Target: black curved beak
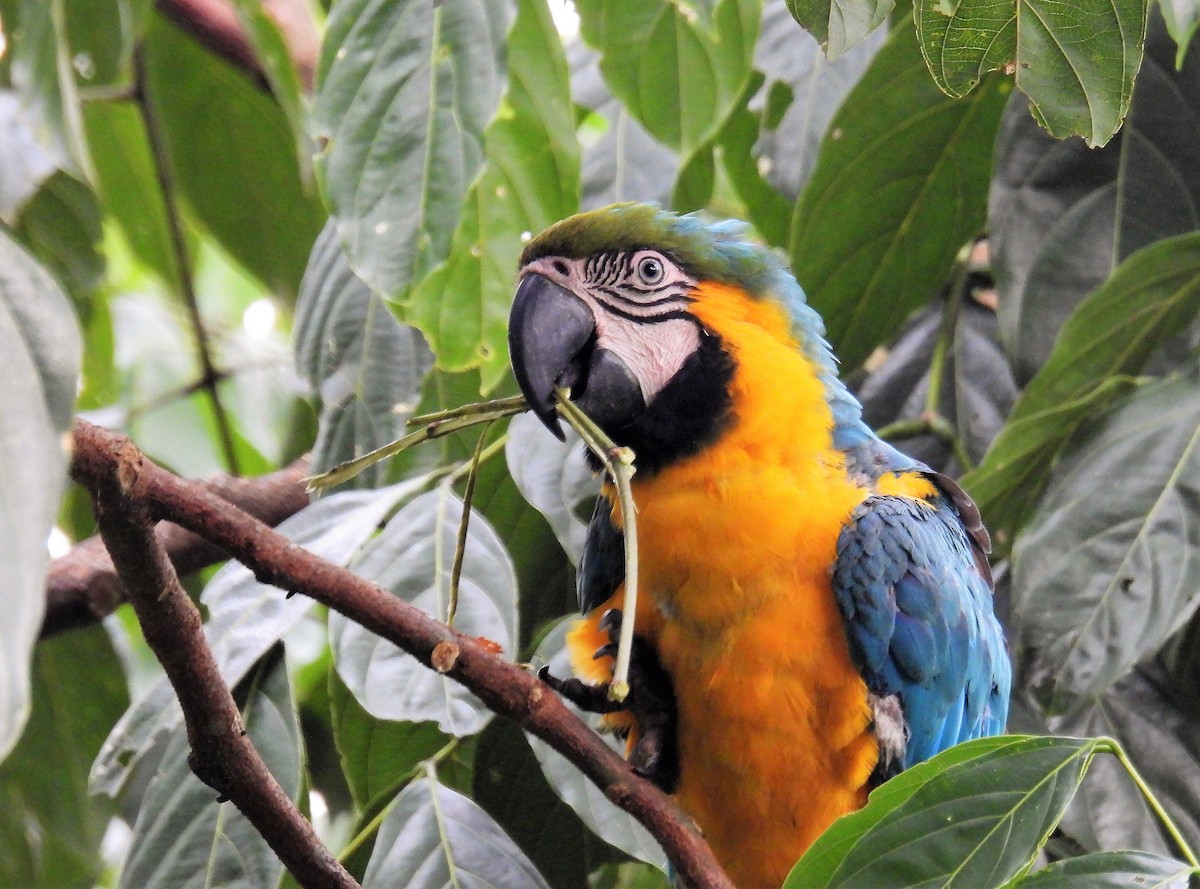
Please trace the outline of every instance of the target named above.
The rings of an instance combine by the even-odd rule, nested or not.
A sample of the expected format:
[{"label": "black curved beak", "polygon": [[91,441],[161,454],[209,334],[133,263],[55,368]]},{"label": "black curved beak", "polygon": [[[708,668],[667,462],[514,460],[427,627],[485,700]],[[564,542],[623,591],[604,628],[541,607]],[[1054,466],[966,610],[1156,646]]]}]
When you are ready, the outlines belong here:
[{"label": "black curved beak", "polygon": [[554,391],[557,386],[571,386],[582,371],[581,360],[596,331],[592,312],[584,302],[569,291],[540,274],[528,273],[522,280],[517,290],[510,314],[509,335],[510,357],[517,382],[535,414],[550,431],[562,440],[564,435],[555,410]]},{"label": "black curved beak", "polygon": [[569,389],[573,401],[597,423],[611,433],[633,419],[645,406],[640,385],[632,371],[617,355],[597,345],[595,319],[589,306],[570,291],[538,273],[530,272],[524,276],[518,288],[510,314],[509,339],[510,354],[516,380],[535,414],[549,430],[561,440],[565,438],[555,408],[554,391],[557,386]]}]

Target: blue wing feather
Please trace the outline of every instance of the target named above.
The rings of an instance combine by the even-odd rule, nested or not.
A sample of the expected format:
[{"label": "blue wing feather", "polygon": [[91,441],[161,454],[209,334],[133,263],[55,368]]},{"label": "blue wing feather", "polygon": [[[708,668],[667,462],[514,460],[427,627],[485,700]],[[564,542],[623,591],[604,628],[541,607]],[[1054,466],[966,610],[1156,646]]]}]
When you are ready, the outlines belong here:
[{"label": "blue wing feather", "polygon": [[978,566],[977,550],[953,500],[941,494],[926,502],[904,497],[872,495],[857,508],[839,538],[832,584],[843,616],[852,658],[873,696],[898,698],[908,736],[901,763],[907,768],[959,742],[1004,731],[1012,673],[1002,632],[993,614],[990,582]]},{"label": "blue wing feather", "polygon": [[577,573],[577,594],[581,613],[586,614],[608,600],[625,580],[625,551],[623,534],[612,521],[612,504],[606,496],[600,494],[597,498],[587,530],[584,547]]}]

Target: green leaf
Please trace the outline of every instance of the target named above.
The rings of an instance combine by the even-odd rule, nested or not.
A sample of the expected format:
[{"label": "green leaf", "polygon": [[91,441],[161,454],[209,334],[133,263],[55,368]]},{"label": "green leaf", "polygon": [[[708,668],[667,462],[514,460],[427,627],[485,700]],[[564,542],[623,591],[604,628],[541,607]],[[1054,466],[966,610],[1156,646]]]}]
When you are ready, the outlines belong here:
[{"label": "green leaf", "polygon": [[[1115,737],[1157,799],[1169,813],[1192,849],[1200,840],[1200,813],[1194,803],[1200,790],[1200,775],[1195,767],[1200,759],[1200,736],[1188,696],[1194,677],[1171,675],[1158,658],[1137,667],[1085,707],[1069,715],[1043,718],[1039,731],[1080,736]],[[1179,854],[1179,848],[1153,812],[1121,762],[1112,756],[1097,759],[1059,827],[1063,833],[1086,850],[1137,849],[1168,855]]]},{"label": "green leaf", "polygon": [[90,169],[80,112],[80,105],[75,83],[72,56],[66,33],[66,0],[22,0],[12,50],[11,79],[25,109],[35,122],[34,130],[40,143],[59,168],[86,177]]},{"label": "green leaf", "polygon": [[505,43],[515,3],[474,0],[432,6],[422,0],[344,0],[333,8],[322,50],[311,128],[321,153],[316,165],[354,271],[383,296],[400,296],[448,257],[461,203],[484,162],[483,130],[497,108],[503,86]]},{"label": "green leaf", "polygon": [[1143,852],[1125,851],[1121,852],[1102,852],[1057,862],[1013,884],[1022,889],[1128,889],[1131,885],[1143,889],[1168,889],[1172,886],[1179,886],[1189,875],[1198,872],[1188,865],[1176,860]]},{"label": "green leaf", "polygon": [[1021,384],[1030,379],[1048,358],[1056,336],[1070,312],[1108,277],[1116,265],[1141,248],[1163,238],[1200,230],[1200,144],[1177,137],[1181,127],[1200,128],[1200,92],[1192,86],[1200,75],[1200,53],[1192,53],[1180,71],[1174,69],[1175,48],[1159,13],[1151,12],[1145,55],[1128,117],[1120,135],[1102,149],[1089,149],[1081,139],[1056,140],[1039,127],[1028,114],[1026,99],[1016,94],[1005,111],[997,141],[996,169],[989,201],[989,243],[1000,296],[998,310],[1004,339]]},{"label": "green leaf", "polygon": [[1067,6],[1045,0],[922,0],[915,5],[918,38],[929,69],[939,87],[952,96],[965,96],[987,72],[1003,68],[1015,70],[1017,86],[1031,98],[1033,116],[1054,136],[1082,135],[1091,146],[1103,145],[1116,133],[1128,110],[1145,38],[1147,0],[1086,0]]},{"label": "green leaf", "polygon": [[397,782],[409,775],[420,762],[434,756],[450,739],[431,722],[397,722],[377,719],[364,709],[334,671],[330,671],[329,680],[334,735],[344,774],[356,804],[361,811],[373,808],[396,790]]},{"label": "green leaf", "polygon": [[[596,836],[633,858],[664,869],[668,866],[665,853],[645,828],[631,815],[613,804],[602,791],[559,753],[534,735],[527,732],[526,736],[547,780],[555,792]],[[547,665],[554,676],[565,677],[571,675],[570,659],[565,646],[565,635],[575,618],[568,618],[561,621],[544,637],[532,659],[535,666]],[[602,737],[616,751],[624,756],[624,745],[610,733]],[[594,723],[594,717],[583,713],[564,700],[564,704],[583,720]]]},{"label": "green leaf", "polygon": [[[250,570],[237,563],[228,563],[207,585],[200,599],[210,614],[204,631],[226,681],[235,684],[265,652],[308,614],[314,602],[303,596],[286,597],[277,587],[258,582]],[[298,545],[337,564],[345,564],[374,533],[380,522],[394,509],[397,502],[410,495],[426,480],[379,490],[338,493],[322,499],[280,524],[277,530]],[[140,697],[113,728],[100,755],[92,765],[91,792],[115,797],[124,792],[141,760],[156,749],[163,739],[180,726],[183,718],[173,690],[163,675]]]},{"label": "green leaf", "polygon": [[[306,183],[311,182],[313,146],[307,130],[307,109],[303,86],[290,48],[279,26],[260,1],[253,0],[234,0],[239,22],[254,51],[273,94],[283,111],[292,131],[302,180]],[[303,14],[304,7],[294,7]]]},{"label": "green leaf", "polygon": [[69,293],[82,301],[98,286],[105,270],[105,261],[99,250],[102,238],[101,213],[96,195],[88,186],[64,172],[60,171],[50,177],[21,209],[14,232],[58,279]]},{"label": "green leaf", "polygon": [[[810,177],[817,160],[820,145],[837,110],[851,90],[868,69],[872,60],[888,36],[886,29],[878,29],[862,43],[832,61],[823,54],[815,37],[795,30],[784,0],[769,0],[764,7],[761,34],[755,54],[755,67],[766,76],[765,98],[760,95],[763,128],[759,135],[754,154],[764,166],[763,177],[791,201],[797,198]],[[745,196],[752,218],[756,211],[755,202]]]},{"label": "green leaf", "polygon": [[42,182],[54,173],[57,165],[57,158],[38,142],[35,130],[36,122],[22,106],[16,94],[9,90],[0,90],[0,219],[11,225],[15,220],[21,207],[38,191]]},{"label": "green leaf", "polygon": [[1200,535],[1191,522],[1194,493],[1192,480],[1200,470],[1200,401],[1194,372],[1143,388],[1107,418],[1062,461],[1038,511],[1014,547],[1014,611],[1027,682],[1047,712],[1062,713],[1098,695],[1134,665],[1156,651],[1188,619],[1200,601]]},{"label": "green leaf", "polygon": [[1176,56],[1176,66],[1182,68],[1192,38],[1200,22],[1200,4],[1193,0],[1163,0],[1158,4],[1170,35],[1177,45]]},{"label": "green leaf", "polygon": [[4,373],[0,375],[0,544],[0,564],[5,565],[5,607],[0,610],[0,761],[10,751],[20,735],[30,709],[30,658],[44,611],[44,579],[47,560],[46,540],[53,526],[66,479],[67,451],[66,435],[71,423],[80,363],[81,339],[69,301],[49,275],[0,228],[0,354],[4,354]]},{"label": "green leaf", "polygon": [[567,56],[571,70],[571,93],[576,103],[589,112],[579,127],[582,145],[582,208],[592,209],[623,201],[651,201],[667,205],[679,165],[679,159],[675,152],[656,140],[610,91],[601,73],[599,65],[600,56],[579,39],[567,46]]},{"label": "green leaf", "polygon": [[589,468],[584,457],[586,450],[578,435],[568,430],[566,442],[560,442],[530,413],[511,418],[506,449],[508,468],[513,480],[525,499],[543,515],[563,548],[573,563],[577,564],[583,550],[591,504],[599,492],[600,479]]},{"label": "green leaf", "polygon": [[578,209],[579,189],[578,155],[566,65],[559,36],[543,0],[520,0],[517,21],[509,34],[509,85],[500,112],[485,132],[486,166],[466,197],[448,258],[412,294],[398,314],[425,333],[442,369],[456,371],[480,367],[483,391],[491,391],[508,372],[507,324],[516,268],[526,232],[536,232]]},{"label": "green leaf", "polygon": [[1072,798],[1093,756],[1112,742],[1054,737],[1005,736],[968,741],[908,770],[873,792],[864,808],[840,819],[811,846],[783,884],[786,889],[885,889],[891,887],[958,889],[991,889],[1003,886],[1029,866]]},{"label": "green leaf", "polygon": [[992,78],[966,100],[950,100],[931,83],[915,46],[910,26],[898,25],[832,120],[810,182],[795,209],[790,254],[796,276],[825,320],[829,338],[845,367],[858,367],[877,345],[892,337],[912,310],[929,301],[939,290],[961,248],[982,228],[994,135],[1009,85]]},{"label": "green leaf", "polygon": [[[274,889],[283,874],[283,865],[261,834],[231,802],[215,802],[215,791],[196,778],[188,764],[189,747],[185,730],[180,726],[174,731],[158,770],[147,791],[134,828],[130,855],[121,873],[119,889],[155,886],[222,886],[252,889]],[[299,799],[302,786],[303,756],[299,720],[281,646],[265,658],[249,681],[242,720],[250,740],[284,792],[293,802]]]},{"label": "green leaf", "polygon": [[145,43],[148,98],[162,122],[171,171],[177,186],[200,220],[229,252],[278,296],[294,299],[313,243],[326,217],[318,197],[304,188],[288,121],[278,105],[240,73],[172,26],[156,18]]},{"label": "green leaf", "polygon": [[885,21],[894,6],[894,0],[787,0],[787,6],[795,20],[820,43],[820,48],[832,61],[862,42]]},{"label": "green leaf", "polygon": [[712,30],[705,28],[673,3],[647,3],[640,0],[582,0],[576,3],[584,39],[601,52],[601,70],[612,93],[656,139],[679,152],[686,159],[714,137],[733,108],[751,72],[761,8],[760,0],[720,0],[714,12]]},{"label": "green leaf", "polygon": [[[312,450],[312,474],[317,475],[344,461],[356,458],[404,435],[407,421],[417,404],[421,384],[431,364],[430,352],[416,329],[399,324],[384,304],[350,269],[332,223],[327,224],[316,242],[300,289],[294,325],[294,345],[297,370],[308,382],[319,409],[319,434]],[[388,464],[379,462],[350,483],[354,487],[378,487],[388,476]]]},{"label": "green leaf", "polygon": [[590,873],[600,864],[617,858],[616,852],[593,837],[578,817],[550,788],[520,728],[508,720],[493,720],[480,736],[476,753],[473,797],[518,845],[555,889],[588,889]]},{"label": "green leaf", "polygon": [[129,703],[122,666],[103,627],[93,626],[46,640],[35,647],[33,665],[33,704],[30,720],[18,745],[0,769],[0,785],[9,796],[0,808],[0,884],[7,886],[36,886],[42,889],[72,889],[97,883],[102,869],[100,846],[113,811],[111,803],[88,795],[87,771],[112,724]]},{"label": "green leaf", "polygon": [[405,788],[380,828],[371,860],[363,880],[363,889],[443,889],[460,886],[487,886],[496,889],[548,889],[545,882],[523,853],[489,816],[470,799],[441,784],[431,770],[428,775]]},{"label": "green leaf", "polygon": [[962,479],[995,532],[1009,542],[1029,518],[1048,479],[1052,459],[1088,416],[1093,416],[1129,386],[1128,375],[1137,373],[1156,347],[1165,337],[1186,329],[1200,309],[1200,232],[1161,241],[1134,254],[1068,318],[1044,367],[1022,392],[1007,423],[981,465]]},{"label": "green leaf", "polygon": [[[459,683],[429,669],[388,641],[337,614],[329,615],[329,635],[338,674],[366,710],[377,718],[413,722],[434,721],[446,733],[462,738],[479,732],[491,717],[491,712]],[[464,504],[445,483],[405,505],[365,549],[353,565],[355,572],[376,583],[438,620],[446,621],[450,599],[450,577]],[[501,541],[482,517],[472,509],[465,544],[455,628],[469,636],[484,637],[498,645],[510,661],[518,638],[515,576],[510,559]]]}]

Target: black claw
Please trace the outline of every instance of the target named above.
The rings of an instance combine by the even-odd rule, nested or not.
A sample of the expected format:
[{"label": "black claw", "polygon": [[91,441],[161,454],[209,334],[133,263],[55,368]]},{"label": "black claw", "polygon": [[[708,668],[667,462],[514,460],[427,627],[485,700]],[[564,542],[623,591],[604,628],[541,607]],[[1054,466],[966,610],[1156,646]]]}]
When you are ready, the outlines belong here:
[{"label": "black claw", "polygon": [[618,649],[618,645],[610,642],[596,650],[592,656],[593,660],[598,660],[605,657],[616,657]]},{"label": "black claw", "polygon": [[599,623],[599,628],[604,631],[608,632],[615,642],[619,635],[623,619],[623,614],[620,609],[610,608],[603,614]]},{"label": "black claw", "polygon": [[605,683],[600,685],[589,685],[575,678],[561,679],[552,675],[547,666],[542,666],[537,673],[538,677],[563,697],[584,711],[604,714],[615,712],[626,708],[625,704],[612,701],[608,696],[609,685]]}]

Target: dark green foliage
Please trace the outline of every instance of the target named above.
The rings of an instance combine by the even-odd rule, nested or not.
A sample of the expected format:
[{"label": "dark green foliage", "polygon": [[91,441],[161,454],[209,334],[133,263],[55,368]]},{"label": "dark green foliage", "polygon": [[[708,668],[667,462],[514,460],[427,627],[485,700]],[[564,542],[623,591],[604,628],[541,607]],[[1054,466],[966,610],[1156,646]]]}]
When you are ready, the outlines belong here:
[{"label": "dark green foliage", "polygon": [[[1011,735],[960,746],[878,788],[865,809],[837,823],[800,862],[788,885],[850,889],[1183,886],[1200,836],[1200,617],[1197,314],[1200,286],[1200,54],[1189,49],[1200,2],[1180,0],[1148,13],[1145,0],[964,0],[895,7],[885,0],[576,0],[581,36],[562,40],[547,0],[339,0],[293,29],[255,0],[232,4],[263,75],[233,67],[145,0],[0,0],[0,505],[0,559],[6,575],[0,626],[0,885],[60,888],[146,884],[296,886],[250,827],[188,775],[181,713],[126,609],[105,624],[36,644],[48,535],[56,520],[68,537],[92,528],[79,490],[64,491],[62,438],[74,404],[180,473],[265,472],[310,449],[318,470],[404,435],[412,417],[515,391],[507,369],[506,318],[519,256],[654,243],[678,252],[700,276],[747,277],[663,228],[662,216],[596,217],[535,237],[558,219],[620,199],[743,219],[793,266],[872,422],[911,453],[962,479],[991,526],[1016,675]],[[648,833],[556,753],[360,626],[277,590],[236,564],[190,577],[219,666],[237,690],[251,738],[363,885],[431,887],[475,877],[500,887],[663,889],[665,858]],[[575,605],[574,568],[597,487],[574,440],[561,444],[527,416],[429,441],[316,502],[281,528],[298,544],[374,579],[395,595],[447,620],[461,515],[468,514],[454,626],[497,643],[505,657],[568,672],[562,638]],[[322,34],[313,89],[293,61],[295,33]],[[132,849],[120,850],[115,815],[133,826]],[[480,458],[470,511],[463,508],[473,454]]]}]

